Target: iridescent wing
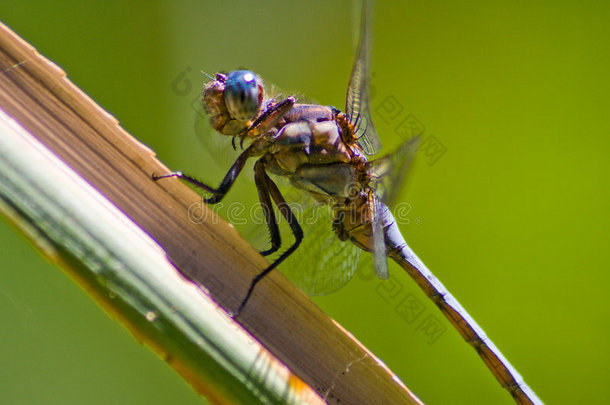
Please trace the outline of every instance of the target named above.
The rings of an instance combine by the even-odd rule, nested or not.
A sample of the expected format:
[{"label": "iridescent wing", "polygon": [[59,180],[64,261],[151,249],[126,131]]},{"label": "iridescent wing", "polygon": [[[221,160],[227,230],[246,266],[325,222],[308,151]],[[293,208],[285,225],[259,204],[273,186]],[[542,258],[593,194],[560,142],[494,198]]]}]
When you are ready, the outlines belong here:
[{"label": "iridescent wing", "polygon": [[363,150],[368,155],[373,155],[377,153],[381,147],[381,143],[377,134],[371,117],[370,106],[370,45],[371,39],[370,28],[370,24],[372,9],[372,1],[365,0],[362,9],[362,13],[360,39],[356,59],[353,66],[348,87],[346,101],[346,114],[349,122],[353,124],[355,128],[355,136]]},{"label": "iridescent wing", "polygon": [[[347,283],[353,276],[357,268],[361,250],[350,242],[340,240],[332,230],[333,213],[327,205],[317,203],[303,191],[284,185],[279,181],[279,186],[282,193],[303,229],[304,239],[299,247],[278,269],[290,280],[308,295],[325,295],[335,291]],[[258,226],[250,228],[244,233],[244,237],[260,250],[268,248],[269,238],[266,225],[256,220]],[[280,230],[282,237],[282,250],[286,249],[294,240],[288,228],[285,224],[280,223]],[[281,223],[281,215],[275,215]]]}]

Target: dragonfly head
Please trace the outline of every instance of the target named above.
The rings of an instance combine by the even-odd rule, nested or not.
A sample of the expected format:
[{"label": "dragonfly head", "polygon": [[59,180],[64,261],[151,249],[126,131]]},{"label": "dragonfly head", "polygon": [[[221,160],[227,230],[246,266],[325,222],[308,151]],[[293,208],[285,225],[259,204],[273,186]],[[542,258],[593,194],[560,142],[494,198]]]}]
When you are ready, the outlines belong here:
[{"label": "dragonfly head", "polygon": [[224,92],[224,97],[227,108],[231,116],[239,121],[248,121],[254,119],[258,113],[261,107],[263,99],[263,87],[260,79],[253,72],[245,70],[231,71],[226,77]]}]

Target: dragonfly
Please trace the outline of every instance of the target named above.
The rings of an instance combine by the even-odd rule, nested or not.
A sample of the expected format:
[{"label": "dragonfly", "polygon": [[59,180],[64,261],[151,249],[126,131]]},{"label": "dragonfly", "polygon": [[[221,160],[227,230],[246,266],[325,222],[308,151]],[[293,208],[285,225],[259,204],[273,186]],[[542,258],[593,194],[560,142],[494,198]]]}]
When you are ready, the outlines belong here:
[{"label": "dragonfly", "polygon": [[[250,159],[256,159],[254,166],[254,180],[270,238],[270,247],[260,252],[264,256],[277,256],[264,270],[254,277],[234,316],[238,316],[254,292],[256,285],[297,250],[305,239],[326,242],[325,238],[317,233],[306,235],[293,210],[273,178],[285,178],[293,188],[300,190],[329,211],[335,242],[344,244],[349,241],[356,249],[372,253],[376,276],[386,280],[389,275],[387,258],[391,258],[410,275],[469,344],[473,346],[492,373],[519,404],[541,404],[541,401],[468,313],[421,261],[407,244],[389,207],[417,148],[417,139],[408,140],[394,153],[375,159],[370,158],[379,152],[381,143],[374,126],[370,106],[370,24],[372,9],[372,1],[365,1],[362,10],[360,38],[348,85],[345,113],[331,106],[298,103],[293,95],[284,98],[266,97],[263,80],[253,72],[246,70],[218,73],[203,87],[202,102],[211,126],[218,134],[231,137],[232,147],[241,151],[217,188],[213,187],[180,171],[153,176],[154,180],[173,177],[180,178],[210,195],[203,199],[208,204],[216,204],[222,201]],[[338,255],[346,260],[349,265],[321,268],[302,273],[300,280],[309,294],[328,293],[349,280],[358,261]],[[274,205],[289,226],[295,241],[278,255],[282,242]]]}]

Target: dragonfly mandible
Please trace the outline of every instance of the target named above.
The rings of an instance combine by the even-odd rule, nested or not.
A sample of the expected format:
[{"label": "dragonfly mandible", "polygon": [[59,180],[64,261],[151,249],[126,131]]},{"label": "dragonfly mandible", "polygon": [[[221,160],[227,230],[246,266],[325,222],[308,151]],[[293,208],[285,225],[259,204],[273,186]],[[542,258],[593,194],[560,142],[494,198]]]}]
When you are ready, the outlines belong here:
[{"label": "dragonfly mandible", "polygon": [[[491,371],[519,404],[542,403],[472,318],[408,246],[387,204],[387,194],[378,192],[380,183],[385,180],[389,183],[402,177],[417,146],[416,140],[408,141],[393,154],[371,160],[366,157],[377,154],[381,145],[371,117],[369,91],[371,2],[365,1],[362,14],[360,39],[348,86],[345,113],[331,106],[297,103],[295,97],[265,98],[265,88],[260,77],[251,71],[240,70],[216,74],[204,87],[202,101],[212,127],[220,134],[232,137],[233,148],[242,150],[218,187],[214,188],[179,171],[152,177],[156,180],[171,177],[180,178],[210,194],[204,201],[209,204],[219,203],[228,192],[249,159],[255,158],[254,179],[270,236],[271,246],[260,253],[265,256],[278,252],[281,246],[281,237],[273,203],[288,223],[295,241],[252,280],[248,290],[234,316],[241,312],[261,280],[297,250],[304,238],[317,238],[319,235],[306,235],[286,199],[270,175],[287,178],[292,186],[304,191],[317,202],[329,207],[332,214],[332,228],[337,237],[373,254],[375,272],[379,278],[388,279],[387,257],[391,258],[407,272],[439,308],[469,344],[473,346]],[[339,277],[341,284],[350,277]]]}]

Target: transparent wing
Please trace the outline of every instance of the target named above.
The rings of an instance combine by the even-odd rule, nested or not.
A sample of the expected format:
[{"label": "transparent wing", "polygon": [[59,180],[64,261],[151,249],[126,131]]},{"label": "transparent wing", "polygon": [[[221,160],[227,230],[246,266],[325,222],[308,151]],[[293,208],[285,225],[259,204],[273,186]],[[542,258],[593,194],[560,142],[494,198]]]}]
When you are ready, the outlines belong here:
[{"label": "transparent wing", "polygon": [[349,120],[355,127],[355,135],[364,152],[368,155],[373,155],[378,152],[381,147],[381,143],[377,134],[371,117],[370,106],[370,45],[371,39],[370,24],[372,9],[372,1],[365,0],[362,9],[362,13],[360,39],[356,59],[353,66],[348,87],[346,101],[346,114]]},{"label": "transparent wing", "polygon": [[[347,283],[353,276],[357,268],[361,250],[348,241],[341,241],[332,230],[332,222],[333,214],[328,206],[317,203],[304,192],[284,184],[277,184],[298,220],[304,232],[304,238],[299,248],[278,268],[284,275],[308,295],[325,295],[337,290]],[[249,226],[243,236],[261,250],[269,247],[269,235],[266,224],[256,221],[256,227]],[[288,226],[276,209],[276,216],[280,222],[280,231],[282,238],[282,247],[280,251],[285,250],[294,240]]]},{"label": "transparent wing", "polygon": [[389,272],[388,267],[386,253],[386,248],[384,232],[383,214],[384,208],[377,196],[373,195],[373,199],[372,203],[374,208],[373,225],[373,253],[372,251],[374,262],[375,272],[378,278],[383,279],[388,279]]},{"label": "transparent wing", "polygon": [[406,141],[402,144],[393,152],[380,158],[374,160],[367,163],[367,168],[368,172],[371,177],[371,182],[381,200],[390,208],[394,206],[404,187],[407,175],[419,146],[420,137],[416,136]]},{"label": "transparent wing", "polygon": [[349,241],[341,241],[332,230],[332,220],[333,214],[328,206],[320,204],[310,204],[302,213],[301,222],[304,228],[304,239],[301,246],[289,259],[283,267],[282,272],[296,285],[309,295],[324,295],[335,291],[345,285],[353,276],[357,267],[361,250]]}]

